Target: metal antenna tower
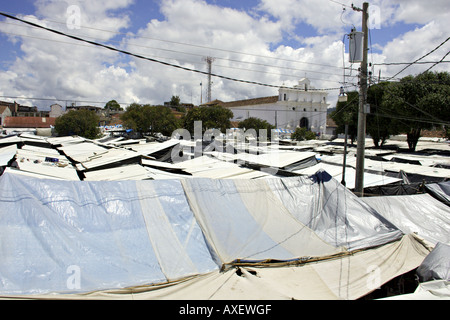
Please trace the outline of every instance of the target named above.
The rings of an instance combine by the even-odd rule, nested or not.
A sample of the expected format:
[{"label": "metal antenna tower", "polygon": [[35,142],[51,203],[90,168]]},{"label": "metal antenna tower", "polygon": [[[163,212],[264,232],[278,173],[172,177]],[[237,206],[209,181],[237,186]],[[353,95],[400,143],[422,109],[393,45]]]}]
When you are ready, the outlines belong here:
[{"label": "metal antenna tower", "polygon": [[211,89],[212,81],[211,77],[212,71],[212,63],[216,60],[212,57],[209,56],[204,58],[204,61],[206,61],[208,66],[208,78],[207,97],[207,102],[211,102],[212,98],[211,97]]}]

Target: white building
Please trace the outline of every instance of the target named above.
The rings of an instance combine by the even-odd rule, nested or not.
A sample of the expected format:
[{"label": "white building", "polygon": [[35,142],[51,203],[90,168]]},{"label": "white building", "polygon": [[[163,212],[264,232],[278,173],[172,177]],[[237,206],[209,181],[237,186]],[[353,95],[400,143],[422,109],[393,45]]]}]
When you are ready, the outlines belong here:
[{"label": "white building", "polygon": [[57,118],[64,114],[63,107],[61,105],[57,104],[54,104],[50,106],[51,111],[50,112],[50,117]]},{"label": "white building", "polygon": [[218,103],[224,107],[229,108],[234,114],[232,121],[242,121],[250,117],[256,117],[267,121],[279,129],[289,129],[294,130],[298,127],[304,127],[318,134],[322,135],[326,133],[327,115],[327,109],[329,105],[327,102],[327,92],[314,89],[310,84],[310,80],[306,78],[302,78],[298,84],[292,88],[280,88],[278,96],[260,98],[230,102]]}]

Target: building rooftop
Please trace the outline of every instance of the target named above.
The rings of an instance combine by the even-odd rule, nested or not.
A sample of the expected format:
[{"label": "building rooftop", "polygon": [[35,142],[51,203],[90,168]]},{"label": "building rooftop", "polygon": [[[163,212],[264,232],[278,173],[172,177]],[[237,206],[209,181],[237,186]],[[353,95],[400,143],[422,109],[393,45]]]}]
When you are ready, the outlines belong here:
[{"label": "building rooftop", "polygon": [[44,117],[5,117],[3,127],[8,128],[50,128],[50,127],[55,125],[56,118]]},{"label": "building rooftop", "polygon": [[279,97],[277,96],[270,96],[268,97],[254,98],[250,99],[240,100],[228,102],[224,102],[220,100],[214,100],[208,103],[203,104],[203,106],[219,105],[223,107],[230,108],[243,106],[258,105],[264,104],[275,103],[278,101]]}]

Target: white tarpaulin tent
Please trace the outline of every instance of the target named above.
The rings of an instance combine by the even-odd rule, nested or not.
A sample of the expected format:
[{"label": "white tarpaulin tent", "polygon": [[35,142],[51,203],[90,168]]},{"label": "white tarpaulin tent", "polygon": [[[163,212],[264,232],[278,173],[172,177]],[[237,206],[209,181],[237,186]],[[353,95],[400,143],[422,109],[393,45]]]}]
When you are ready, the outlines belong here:
[{"label": "white tarpaulin tent", "polygon": [[420,236],[434,245],[439,242],[450,244],[450,207],[437,200],[428,194],[418,194],[416,195],[392,196],[370,197],[362,198],[364,201],[406,234],[415,232]]},{"label": "white tarpaulin tent", "polygon": [[298,266],[287,266],[264,267],[257,266],[233,268],[224,271],[216,270],[203,274],[186,278],[176,281],[148,286],[140,286],[111,290],[106,290],[83,294],[72,294],[21,296],[17,298],[40,299],[86,299],[169,300],[293,300],[318,300],[357,299],[376,289],[382,284],[417,267],[429,252],[411,234],[401,239],[376,248],[361,251],[340,258],[308,263]]},{"label": "white tarpaulin tent", "polygon": [[[320,170],[324,170],[334,177],[338,181],[342,181],[343,171],[342,165],[330,164],[323,162],[321,162],[316,164],[309,167],[292,171],[295,173],[306,175],[310,175]],[[364,188],[376,186],[385,185],[401,181],[403,180],[399,178],[390,177],[382,174],[377,174],[366,172],[364,172]],[[346,167],[344,180],[347,188],[354,189],[355,185],[356,170],[351,167]]]},{"label": "white tarpaulin tent", "polygon": [[190,204],[207,235],[213,237],[210,242],[216,244],[226,244],[226,248],[215,248],[219,255],[224,252],[223,263],[237,257],[235,251],[239,250],[239,258],[251,260],[276,259],[286,260],[304,256],[317,256],[331,254],[342,251],[369,247],[397,239],[401,236],[401,232],[326,173],[315,174],[314,179],[299,177],[283,179],[245,180],[231,180],[189,179],[182,182]]},{"label": "white tarpaulin tent", "polygon": [[421,282],[425,282],[435,280],[441,280],[450,281],[450,245],[441,243],[437,243],[435,247],[432,252],[428,255],[422,263],[417,270],[417,274]]},{"label": "white tarpaulin tent", "polygon": [[[413,236],[406,236],[327,174],[322,171],[310,179],[299,177],[256,180],[222,180],[202,179],[92,182],[48,180],[5,174],[0,179],[0,295],[42,297],[55,293],[72,298],[87,297],[73,294],[118,290],[127,293],[145,291],[143,298],[206,299],[268,299],[294,297],[305,299],[337,298],[354,299],[369,293],[383,283],[420,265],[429,250]],[[236,266],[251,274],[248,268],[257,267],[260,277],[239,276]],[[367,285],[373,278],[372,266],[376,266],[376,286]],[[277,283],[273,290],[266,290]]]},{"label": "white tarpaulin tent", "polygon": [[10,145],[12,146],[4,147],[0,147],[0,166],[7,166],[9,162],[13,159],[16,154],[17,150],[17,146],[15,145]]},{"label": "white tarpaulin tent", "polygon": [[[113,182],[78,182],[40,180],[7,174],[0,179],[0,200],[0,290],[1,294],[38,294],[54,292],[88,291],[162,282],[210,271],[218,268],[212,259],[197,223],[186,201],[180,182],[175,180],[163,181],[153,184],[127,181]],[[73,269],[81,271],[81,282],[79,288],[67,286],[68,272]]]},{"label": "white tarpaulin tent", "polygon": [[426,184],[425,187],[429,193],[442,202],[447,205],[450,206],[450,181],[439,183]]},{"label": "white tarpaulin tent", "polygon": [[420,283],[414,293],[400,295],[384,298],[381,300],[421,300],[419,301],[428,300],[450,300],[450,281],[440,280],[436,280],[427,282]]},{"label": "white tarpaulin tent", "polygon": [[450,246],[442,243],[437,243],[434,249],[427,256],[417,269],[416,274],[420,283],[414,293],[395,296],[386,299],[397,300],[450,300]]}]

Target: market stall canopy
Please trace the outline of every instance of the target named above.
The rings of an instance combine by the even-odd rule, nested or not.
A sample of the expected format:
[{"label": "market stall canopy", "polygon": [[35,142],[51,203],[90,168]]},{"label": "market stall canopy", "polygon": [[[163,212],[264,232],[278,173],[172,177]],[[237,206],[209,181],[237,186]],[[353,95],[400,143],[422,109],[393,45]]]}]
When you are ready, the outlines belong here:
[{"label": "market stall canopy", "polygon": [[[38,179],[6,173],[0,179],[0,277],[0,295],[25,295],[98,291],[139,286],[158,285],[221,270],[236,263],[264,263],[268,261],[298,263],[339,258],[355,251],[365,250],[403,240],[403,233],[365,204],[339,183],[323,171],[310,178],[298,177],[283,179],[238,180],[188,179],[130,181],[67,181]],[[79,286],[67,285],[68,278],[73,270],[81,272]],[[417,267],[417,258],[410,268]]]},{"label": "market stall canopy", "polygon": [[450,211],[449,207],[434,198],[428,194],[418,194],[414,195],[392,196],[371,197],[362,198],[362,200],[377,211],[381,215],[393,223],[394,225],[405,233],[416,233],[434,245],[439,242],[450,244]]},{"label": "market stall canopy", "polygon": [[427,192],[437,199],[449,206],[450,206],[450,181],[445,182],[428,184],[425,185]]}]

